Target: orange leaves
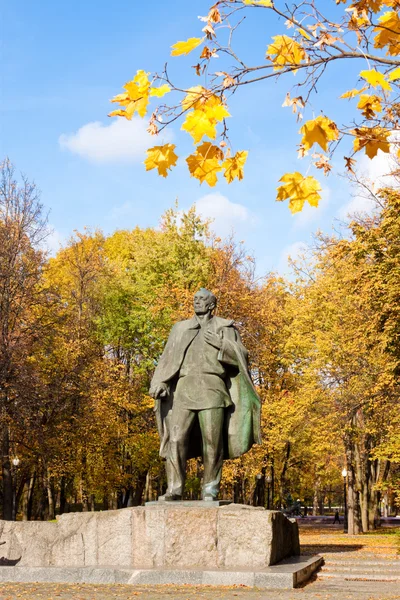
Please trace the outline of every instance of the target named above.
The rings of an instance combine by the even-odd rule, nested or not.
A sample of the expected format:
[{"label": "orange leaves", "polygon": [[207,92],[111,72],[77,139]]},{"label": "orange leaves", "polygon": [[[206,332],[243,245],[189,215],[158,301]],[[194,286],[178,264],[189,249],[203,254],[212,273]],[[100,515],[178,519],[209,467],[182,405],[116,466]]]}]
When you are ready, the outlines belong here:
[{"label": "orange leaves", "polygon": [[319,193],[321,191],[321,187],[319,183],[314,177],[310,176],[304,177],[300,172],[296,172],[292,173],[287,173],[279,180],[283,184],[278,188],[277,201],[289,200],[289,208],[292,214],[301,211],[306,201],[312,206],[317,207],[321,197]]},{"label": "orange leaves", "polygon": [[357,106],[361,111],[364,116],[368,119],[374,118],[377,112],[381,112],[382,108],[381,101],[379,97],[375,95],[370,95],[362,94],[359,99]]},{"label": "orange leaves", "polygon": [[239,151],[232,157],[224,157],[223,151],[217,146],[209,142],[204,142],[197,147],[195,152],[186,159],[191,176],[195,177],[201,183],[205,182],[212,187],[217,183],[218,173],[225,168],[224,176],[229,184],[236,178],[239,180],[243,179],[243,171],[248,153],[247,151]]},{"label": "orange leaves", "polygon": [[374,47],[380,49],[386,48],[386,54],[395,56],[400,53],[400,20],[398,12],[394,11],[387,11],[378,20],[380,24],[373,29],[377,34],[374,39]]},{"label": "orange leaves", "polygon": [[304,124],[300,130],[300,132],[303,136],[302,141],[302,148],[306,153],[316,142],[325,151],[327,151],[329,142],[337,140],[339,136],[339,132],[336,124],[327,117],[323,116],[318,116],[316,119],[308,121]]},{"label": "orange leaves", "polygon": [[225,177],[228,183],[231,183],[236,177],[239,180],[243,179],[244,173],[243,174],[244,165],[247,159],[248,153],[247,151],[238,151],[235,156],[231,158],[227,158],[222,165],[225,169],[224,177]]},{"label": "orange leaves", "polygon": [[280,70],[287,66],[298,66],[308,58],[304,49],[297,41],[290,37],[285,35],[279,35],[273,37],[274,42],[267,49],[266,58],[270,60],[274,63],[274,70]]},{"label": "orange leaves", "polygon": [[212,187],[217,183],[217,173],[222,170],[222,166],[220,162],[223,158],[223,152],[219,147],[214,145],[209,142],[205,142],[196,148],[196,152],[188,157],[186,160],[191,175],[197,179],[202,183],[205,181]]},{"label": "orange leaves", "polygon": [[378,149],[385,153],[390,153],[390,145],[388,139],[391,131],[378,127],[371,128],[365,127],[353,129],[353,134],[355,135],[354,144],[354,151],[357,152],[365,148],[366,155],[371,159],[377,155]]},{"label": "orange leaves", "polygon": [[166,144],[162,146],[155,146],[147,150],[147,154],[148,156],[144,163],[146,167],[146,171],[157,168],[158,174],[164,177],[168,175],[168,170],[175,166],[178,158],[174,151],[176,146],[172,144]]},{"label": "orange leaves", "polygon": [[185,41],[178,42],[172,46],[171,56],[175,56],[186,55],[193,51],[196,48],[203,42],[204,38],[190,38]]}]

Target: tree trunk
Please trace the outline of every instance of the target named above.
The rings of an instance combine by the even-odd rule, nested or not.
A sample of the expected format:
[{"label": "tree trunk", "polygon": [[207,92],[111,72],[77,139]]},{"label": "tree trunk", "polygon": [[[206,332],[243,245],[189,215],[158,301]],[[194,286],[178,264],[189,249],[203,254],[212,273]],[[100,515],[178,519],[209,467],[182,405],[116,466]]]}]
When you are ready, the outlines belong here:
[{"label": "tree trunk", "polygon": [[13,499],[14,495],[13,490],[13,484],[10,458],[9,453],[10,453],[9,430],[8,425],[4,424],[2,430],[2,471],[3,505],[3,520],[13,520]]},{"label": "tree trunk", "polygon": [[139,475],[132,495],[133,498],[132,503],[133,506],[137,506],[141,505],[142,501],[143,494],[145,486],[147,472]]},{"label": "tree trunk", "polygon": [[64,513],[65,512],[66,504],[66,499],[65,486],[66,488],[65,476],[61,476],[60,489],[60,515]]},{"label": "tree trunk", "polygon": [[55,513],[54,496],[51,484],[51,477],[49,476],[49,472],[47,468],[45,467],[45,479],[44,483],[46,488],[47,493],[48,511],[48,519],[50,520],[54,520],[55,518]]},{"label": "tree trunk", "polygon": [[37,471],[33,470],[28,480],[25,481],[23,494],[22,507],[22,520],[27,521],[31,520],[32,512],[33,495],[36,476],[36,472]]}]

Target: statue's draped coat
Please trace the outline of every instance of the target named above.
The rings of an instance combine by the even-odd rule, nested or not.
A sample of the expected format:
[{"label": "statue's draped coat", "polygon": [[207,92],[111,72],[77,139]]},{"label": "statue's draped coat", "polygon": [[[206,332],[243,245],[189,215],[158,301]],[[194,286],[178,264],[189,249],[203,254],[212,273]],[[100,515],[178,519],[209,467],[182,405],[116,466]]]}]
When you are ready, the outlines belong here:
[{"label": "statue's draped coat", "polygon": [[[241,342],[239,334],[233,325],[233,321],[214,316],[210,322],[208,330],[219,335],[222,339],[222,345],[217,358],[227,366],[227,374],[226,383],[233,405],[225,409],[226,413],[224,429],[224,455],[225,459],[238,457],[248,451],[254,443],[261,444],[260,423],[260,400],[252,382],[248,367],[248,354]],[[200,325],[194,316],[192,319],[181,321],[175,324],[172,329],[166,345],[157,365],[151,385],[152,390],[161,383],[167,384],[169,392],[166,398],[157,399],[155,407],[157,425],[161,441],[160,454],[163,458],[168,458],[169,433],[165,418],[172,407],[174,392],[179,372],[186,350],[196,335]],[[201,436],[198,424],[190,434],[188,458],[202,455]]]}]

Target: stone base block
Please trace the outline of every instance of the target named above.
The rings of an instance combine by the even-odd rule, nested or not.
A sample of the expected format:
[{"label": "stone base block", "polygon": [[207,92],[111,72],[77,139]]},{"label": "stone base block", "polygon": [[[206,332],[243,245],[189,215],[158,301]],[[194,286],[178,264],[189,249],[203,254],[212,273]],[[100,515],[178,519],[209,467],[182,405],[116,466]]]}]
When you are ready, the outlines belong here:
[{"label": "stone base block", "polygon": [[63,567],[74,568],[116,565],[120,568],[144,570],[148,569],[225,570],[251,570],[264,569],[279,562],[286,557],[300,555],[297,523],[285,517],[282,513],[244,505],[208,506],[187,502],[180,503],[158,502],[147,506],[100,512],[63,514],[55,523],[29,522],[10,522],[0,521],[0,564],[29,567]]},{"label": "stone base block", "polygon": [[262,570],[222,570],[178,569],[122,569],[118,567],[30,567],[6,566],[0,568],[0,582],[39,582],[103,584],[112,583],[139,585],[158,585],[162,584],[227,586],[240,585],[268,589],[291,589],[298,586],[311,577],[314,572],[318,570],[323,562],[321,556],[286,559],[279,564]]}]

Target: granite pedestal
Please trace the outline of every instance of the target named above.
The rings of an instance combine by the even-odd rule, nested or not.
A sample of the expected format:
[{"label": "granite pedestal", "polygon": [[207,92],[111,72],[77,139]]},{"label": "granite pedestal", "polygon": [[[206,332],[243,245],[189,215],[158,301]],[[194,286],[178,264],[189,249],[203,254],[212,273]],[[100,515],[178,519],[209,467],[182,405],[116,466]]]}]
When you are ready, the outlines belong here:
[{"label": "granite pedestal", "polygon": [[[239,579],[249,581],[248,585],[261,585],[261,575],[269,573],[273,565],[286,558],[299,556],[300,551],[297,525],[278,511],[268,511],[262,508],[231,504],[221,506],[181,503],[158,502],[144,507],[128,508],[115,511],[64,514],[58,518],[56,523],[0,521],[0,570],[0,580],[20,580],[26,572],[26,577],[43,577],[43,568],[47,568],[48,576],[58,581],[65,575],[77,581],[93,581],[93,577],[129,580],[133,583],[184,582],[190,578],[202,583],[211,582],[210,578],[228,585],[238,580],[234,573],[240,573]],[[297,557],[289,569],[310,571]],[[282,565],[277,565],[278,572]]]}]

